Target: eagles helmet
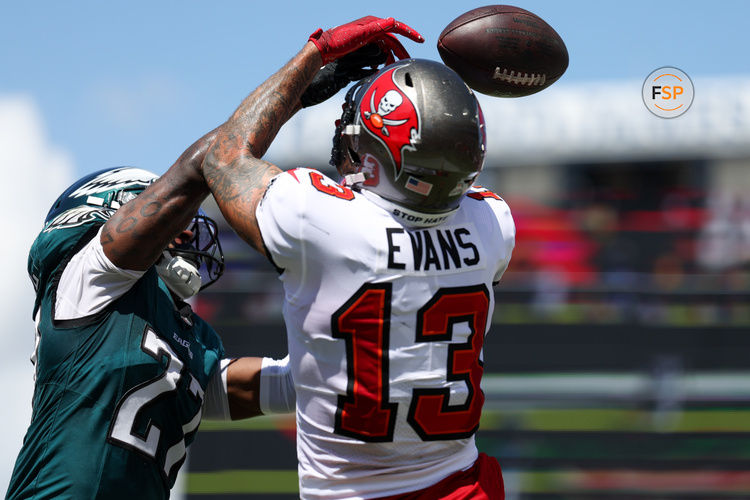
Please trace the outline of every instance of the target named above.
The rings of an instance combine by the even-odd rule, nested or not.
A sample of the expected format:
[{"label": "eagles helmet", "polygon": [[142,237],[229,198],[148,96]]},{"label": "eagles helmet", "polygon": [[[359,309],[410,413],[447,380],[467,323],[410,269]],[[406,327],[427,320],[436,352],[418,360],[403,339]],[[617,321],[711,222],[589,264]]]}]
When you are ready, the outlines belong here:
[{"label": "eagles helmet", "polygon": [[419,59],[405,59],[385,67],[376,74],[361,81],[348,91],[341,120],[337,124],[331,160],[348,185],[377,194],[373,199],[386,200],[421,214],[449,214],[457,209],[462,198],[483,167],[486,145],[484,120],[480,106],[473,92],[453,70],[438,62]]},{"label": "eagles helmet", "polygon": [[[132,167],[118,167],[98,171],[81,178],[62,193],[54,203],[46,217],[43,231],[48,232],[59,228],[76,226],[95,221],[106,222],[116,210],[139,194],[159,176],[148,171]],[[156,264],[157,272],[173,292],[185,299],[214,283],[224,272],[224,256],[219,242],[217,224],[200,209],[186,229],[190,240],[170,244]]]},{"label": "eagles helmet", "polygon": [[107,221],[118,208],[134,198],[159,176],[146,170],[130,167],[119,167],[101,170],[85,176],[74,183],[63,192],[53,204],[45,219],[45,230],[50,230],[55,227],[78,225],[97,219]]}]

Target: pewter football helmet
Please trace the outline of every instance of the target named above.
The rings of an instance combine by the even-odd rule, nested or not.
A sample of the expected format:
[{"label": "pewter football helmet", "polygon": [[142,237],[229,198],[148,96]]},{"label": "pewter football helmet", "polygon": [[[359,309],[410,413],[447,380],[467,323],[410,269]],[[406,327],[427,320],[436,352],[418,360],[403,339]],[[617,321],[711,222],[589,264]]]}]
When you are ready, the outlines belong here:
[{"label": "pewter football helmet", "polygon": [[428,214],[446,213],[454,210],[483,167],[486,138],[482,111],[474,94],[454,71],[439,62],[419,59],[405,59],[390,65],[352,87],[347,94],[342,117],[337,124],[331,163],[342,174],[365,174],[347,176],[348,183],[409,209]]}]

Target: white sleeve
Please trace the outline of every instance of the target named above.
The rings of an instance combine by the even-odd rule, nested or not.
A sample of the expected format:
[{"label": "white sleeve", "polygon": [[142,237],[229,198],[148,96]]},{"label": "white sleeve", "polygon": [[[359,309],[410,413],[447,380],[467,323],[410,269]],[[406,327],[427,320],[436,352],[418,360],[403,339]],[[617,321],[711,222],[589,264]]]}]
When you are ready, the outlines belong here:
[{"label": "white sleeve", "polygon": [[[261,364],[259,398],[259,406],[263,414],[278,413],[290,413],[295,410],[296,398],[289,362],[289,355],[281,360],[264,357]],[[227,388],[227,371],[232,359],[221,359],[219,368],[211,378],[206,388],[202,417],[209,420],[231,420]]]},{"label": "white sleeve", "polygon": [[206,387],[202,417],[211,420],[231,420],[228,398],[227,387],[227,370],[232,360],[225,358],[220,361],[219,367],[209,381]]},{"label": "white sleeve", "polygon": [[111,262],[104,253],[100,240],[101,227],[96,235],[75,255],[71,259],[62,273],[57,289],[55,308],[55,320],[66,320],[82,318],[99,312],[126,293],[145,272],[120,269]]},{"label": "white sleeve", "polygon": [[509,265],[512,253],[515,246],[516,227],[508,205],[503,199],[501,204],[493,200],[494,210],[496,214],[501,231],[501,236],[507,258],[501,263],[493,279],[493,283],[497,283],[500,279]]},{"label": "white sleeve", "polygon": [[260,409],[264,414],[277,413],[289,413],[295,411],[296,405],[296,395],[289,362],[289,354],[281,360],[277,360],[264,357],[262,361],[259,396]]},{"label": "white sleeve", "polygon": [[303,245],[302,240],[302,233],[305,220],[306,190],[310,186],[301,182],[306,180],[305,175],[309,175],[307,169],[295,169],[278,174],[273,178],[256,209],[256,216],[263,241],[271,257],[272,262],[281,270],[298,264]]}]

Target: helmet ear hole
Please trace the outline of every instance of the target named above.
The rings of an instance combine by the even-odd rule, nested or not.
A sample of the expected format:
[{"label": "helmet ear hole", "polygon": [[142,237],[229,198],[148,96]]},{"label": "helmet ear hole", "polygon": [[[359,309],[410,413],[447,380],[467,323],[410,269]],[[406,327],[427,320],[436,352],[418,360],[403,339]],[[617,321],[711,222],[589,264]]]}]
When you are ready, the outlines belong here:
[{"label": "helmet ear hole", "polygon": [[356,151],[355,151],[350,147],[347,148],[351,162],[356,165],[360,165],[361,161],[360,157]]}]

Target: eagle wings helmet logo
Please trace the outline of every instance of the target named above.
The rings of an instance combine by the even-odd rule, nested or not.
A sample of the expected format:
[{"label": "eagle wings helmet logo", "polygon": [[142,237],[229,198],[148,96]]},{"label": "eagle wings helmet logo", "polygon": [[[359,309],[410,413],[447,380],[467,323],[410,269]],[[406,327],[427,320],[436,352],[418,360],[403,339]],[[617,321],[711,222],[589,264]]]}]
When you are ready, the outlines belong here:
[{"label": "eagle wings helmet logo", "polygon": [[395,179],[400,176],[403,165],[403,152],[409,150],[415,151],[420,138],[421,122],[417,108],[397,84],[394,76],[397,71],[407,71],[408,65],[394,68],[380,75],[369,87],[362,98],[359,113],[359,120],[364,125],[365,129],[388,149],[395,168]]}]

